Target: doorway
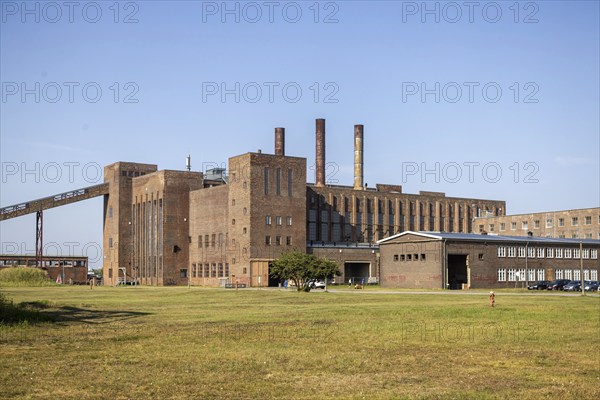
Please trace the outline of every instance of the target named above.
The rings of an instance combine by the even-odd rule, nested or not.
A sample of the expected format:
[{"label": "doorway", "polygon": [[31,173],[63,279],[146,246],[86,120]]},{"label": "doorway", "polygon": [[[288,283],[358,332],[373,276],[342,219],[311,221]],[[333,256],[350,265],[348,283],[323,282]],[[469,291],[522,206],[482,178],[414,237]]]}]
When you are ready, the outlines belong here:
[{"label": "doorway", "polygon": [[344,279],[346,284],[351,279],[353,284],[367,284],[368,280],[370,276],[370,262],[344,262]]},{"label": "doorway", "polygon": [[468,276],[468,255],[448,255],[448,289],[455,290],[459,290],[463,289],[463,284],[468,286],[469,281]]}]

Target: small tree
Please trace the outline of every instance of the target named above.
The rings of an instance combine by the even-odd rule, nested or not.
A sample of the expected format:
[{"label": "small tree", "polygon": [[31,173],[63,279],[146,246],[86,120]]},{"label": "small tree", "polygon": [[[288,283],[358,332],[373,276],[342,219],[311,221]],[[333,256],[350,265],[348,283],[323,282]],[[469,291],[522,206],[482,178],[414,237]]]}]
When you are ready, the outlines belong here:
[{"label": "small tree", "polygon": [[277,278],[291,280],[296,286],[298,291],[303,290],[310,290],[306,282],[311,279],[326,279],[331,276],[336,275],[341,275],[335,262],[325,259],[320,259],[311,254],[308,254],[297,251],[291,251],[283,254],[277,259],[272,262],[270,268],[270,275]]}]

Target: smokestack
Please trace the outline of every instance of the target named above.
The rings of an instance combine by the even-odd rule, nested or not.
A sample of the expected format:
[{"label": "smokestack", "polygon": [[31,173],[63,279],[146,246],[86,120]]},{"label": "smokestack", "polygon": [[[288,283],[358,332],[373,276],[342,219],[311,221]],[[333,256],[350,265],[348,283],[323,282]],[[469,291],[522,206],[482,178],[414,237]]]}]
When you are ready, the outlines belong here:
[{"label": "smokestack", "polygon": [[362,190],[364,186],[363,185],[363,149],[364,129],[364,125],[355,125],[354,128],[354,190]]},{"label": "smokestack", "polygon": [[325,119],[316,119],[316,176],[315,185],[319,187],[325,186],[325,123]]},{"label": "smokestack", "polygon": [[275,128],[275,155],[284,156],[285,154],[285,128]]}]

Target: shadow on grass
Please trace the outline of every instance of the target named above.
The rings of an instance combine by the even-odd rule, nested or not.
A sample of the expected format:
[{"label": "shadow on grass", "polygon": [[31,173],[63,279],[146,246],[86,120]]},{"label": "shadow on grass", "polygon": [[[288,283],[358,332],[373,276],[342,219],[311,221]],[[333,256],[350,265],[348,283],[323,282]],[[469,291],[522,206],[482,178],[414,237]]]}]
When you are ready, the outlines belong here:
[{"label": "shadow on grass", "polygon": [[15,325],[25,323],[31,324],[46,323],[70,323],[99,324],[119,322],[151,314],[150,313],[118,310],[99,310],[68,306],[56,307],[51,306],[47,301],[42,301],[26,302],[15,304],[10,300],[0,298],[0,324],[9,325]]}]

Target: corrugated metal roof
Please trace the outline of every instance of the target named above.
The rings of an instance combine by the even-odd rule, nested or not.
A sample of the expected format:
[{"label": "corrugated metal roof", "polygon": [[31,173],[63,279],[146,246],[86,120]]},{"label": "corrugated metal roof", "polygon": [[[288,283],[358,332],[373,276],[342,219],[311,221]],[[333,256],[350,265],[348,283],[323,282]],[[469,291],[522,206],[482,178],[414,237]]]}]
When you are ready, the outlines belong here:
[{"label": "corrugated metal roof", "polygon": [[600,245],[600,240],[588,239],[553,238],[530,236],[508,236],[487,234],[487,235],[468,233],[434,232],[422,232],[406,231],[381,240],[376,243],[382,244],[402,236],[409,234],[441,240],[443,239],[461,241],[497,242],[526,243],[553,244],[579,244],[580,242],[584,244]]}]

